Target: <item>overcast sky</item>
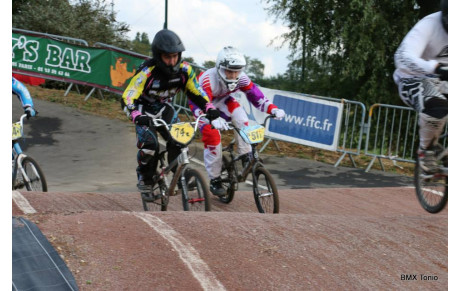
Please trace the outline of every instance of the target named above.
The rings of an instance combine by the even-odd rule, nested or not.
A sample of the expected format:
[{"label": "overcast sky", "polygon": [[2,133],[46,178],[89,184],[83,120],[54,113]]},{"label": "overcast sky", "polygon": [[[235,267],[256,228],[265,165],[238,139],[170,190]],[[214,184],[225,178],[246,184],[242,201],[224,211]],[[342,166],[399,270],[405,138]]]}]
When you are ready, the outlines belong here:
[{"label": "overcast sky", "polygon": [[[264,9],[268,5],[257,0],[168,0],[168,29],[172,30],[177,33],[182,40],[186,49],[183,56],[188,57],[193,57],[197,64],[202,65],[204,61],[211,60],[215,61],[217,54],[221,48],[227,45],[231,45],[238,48],[246,55],[252,58],[256,58],[263,62],[265,66],[264,76],[267,77],[286,72],[288,62],[287,57],[289,53],[286,44],[281,50],[275,48],[282,43],[276,40],[276,45],[269,45],[270,41],[288,30],[280,21],[275,22],[273,16],[269,16]],[[117,14],[117,21],[127,23],[131,30],[128,35],[130,39],[134,38],[137,32],[147,32],[150,42],[156,32],[163,28],[165,20],[165,0],[114,0],[114,10]]]}]

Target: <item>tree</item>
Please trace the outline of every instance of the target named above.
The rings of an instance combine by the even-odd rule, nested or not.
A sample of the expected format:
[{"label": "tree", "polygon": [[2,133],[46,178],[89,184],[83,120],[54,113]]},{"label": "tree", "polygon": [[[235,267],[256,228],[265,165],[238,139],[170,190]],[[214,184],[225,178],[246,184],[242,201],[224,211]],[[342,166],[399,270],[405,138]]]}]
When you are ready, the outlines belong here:
[{"label": "tree", "polygon": [[92,44],[96,42],[100,42],[124,48],[130,48],[130,43],[125,34],[130,30],[127,24],[116,21],[116,14],[110,10],[104,0],[78,0],[74,1],[64,0],[23,0],[16,2],[13,8],[13,27],[46,33],[76,38],[83,39]]},{"label": "tree", "polygon": [[250,78],[256,80],[264,79],[263,78],[265,65],[259,60],[255,58],[254,59],[247,56],[245,56],[246,61],[247,65],[245,71]]},{"label": "tree", "polygon": [[215,67],[216,64],[215,61],[211,60],[207,60],[209,61],[205,61],[202,65],[204,67],[208,69],[211,68]]},{"label": "tree", "polygon": [[192,57],[183,57],[182,60],[187,62],[191,64],[194,63],[195,63],[194,58]]},{"label": "tree", "polygon": [[415,0],[371,0],[367,1],[357,0],[344,1],[334,0],[265,0],[271,5],[268,9],[268,13],[283,21],[291,30],[279,37],[283,39],[283,45],[288,43],[291,53],[289,57],[291,62],[285,77],[292,78],[298,81],[291,90],[319,95],[358,100],[368,104],[383,102],[391,103],[398,102],[396,87],[392,79],[392,75],[394,70],[393,55],[406,33],[420,17],[420,9],[416,9]]},{"label": "tree", "polygon": [[135,38],[131,43],[132,47],[132,51],[148,56],[151,55],[151,46],[150,42],[148,38],[148,34],[144,32],[143,33],[137,32]]}]

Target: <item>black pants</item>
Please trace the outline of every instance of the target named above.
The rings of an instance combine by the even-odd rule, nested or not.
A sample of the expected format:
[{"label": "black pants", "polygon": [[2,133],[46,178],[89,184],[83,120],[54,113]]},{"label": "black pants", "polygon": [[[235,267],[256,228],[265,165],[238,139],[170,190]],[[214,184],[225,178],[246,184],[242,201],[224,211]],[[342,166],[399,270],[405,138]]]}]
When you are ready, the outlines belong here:
[{"label": "black pants", "polygon": [[[160,149],[158,138],[158,132],[167,143],[166,146],[168,153],[167,159],[169,163],[178,157],[181,152],[181,148],[172,140],[168,131],[165,127],[150,128],[147,126],[142,126],[136,125],[137,145],[139,149],[137,157],[138,166],[136,170],[138,177],[144,180],[150,180],[155,173],[158,166],[159,151]],[[160,115],[156,118],[160,118],[168,124],[175,122],[176,113],[173,107],[166,103],[157,114]],[[172,169],[175,173],[176,167]]]}]

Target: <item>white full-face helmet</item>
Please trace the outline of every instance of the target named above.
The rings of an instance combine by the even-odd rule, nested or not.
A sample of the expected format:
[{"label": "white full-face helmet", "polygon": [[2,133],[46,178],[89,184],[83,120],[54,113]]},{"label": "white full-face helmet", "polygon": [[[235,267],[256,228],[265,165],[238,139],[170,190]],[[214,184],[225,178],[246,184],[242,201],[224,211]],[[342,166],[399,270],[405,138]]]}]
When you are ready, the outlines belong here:
[{"label": "white full-face helmet", "polygon": [[[227,46],[222,49],[218,54],[216,62],[216,66],[218,74],[222,81],[225,83],[229,90],[233,91],[236,87],[241,73],[246,65],[246,61],[244,55],[237,49],[231,46]],[[226,70],[235,72],[239,72],[236,76],[231,79],[228,78],[225,72]]]}]

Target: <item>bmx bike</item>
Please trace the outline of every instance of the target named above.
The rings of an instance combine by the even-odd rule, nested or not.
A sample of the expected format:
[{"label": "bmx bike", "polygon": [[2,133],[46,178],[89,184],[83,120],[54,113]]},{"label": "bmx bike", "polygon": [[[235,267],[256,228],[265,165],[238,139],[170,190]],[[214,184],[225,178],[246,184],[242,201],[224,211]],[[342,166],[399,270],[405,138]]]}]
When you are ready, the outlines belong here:
[{"label": "bmx bike", "polygon": [[431,213],[438,213],[444,208],[448,200],[448,149],[439,145],[439,148],[435,151],[436,155],[436,160],[438,164],[438,172],[431,174],[424,173],[420,166],[420,162],[417,156],[414,174],[414,178],[416,193],[416,195],[422,207],[427,211]]},{"label": "bmx bike", "polygon": [[[159,153],[159,169],[153,177],[153,184],[150,190],[145,192],[141,192],[143,207],[145,211],[166,211],[167,209],[170,197],[181,194],[182,198],[182,203],[184,211],[210,211],[211,207],[209,197],[208,186],[202,175],[199,171],[188,166],[190,162],[188,151],[188,146],[192,141],[196,134],[199,120],[206,116],[201,114],[195,122],[182,122],[169,125],[162,119],[152,119],[150,123],[149,127],[166,127],[173,141],[181,147],[181,152],[176,159],[166,166],[165,157],[167,150],[164,150]],[[177,168],[169,184],[167,175],[177,166]]]},{"label": "bmx bike", "polygon": [[[251,145],[251,152],[245,155],[237,156],[233,149],[235,144],[234,139],[229,145],[222,149],[223,153],[223,161],[221,173],[222,184],[227,193],[219,198],[220,202],[229,203],[233,200],[235,193],[238,189],[239,182],[245,182],[250,173],[252,176],[252,188],[256,206],[260,213],[279,213],[279,197],[277,187],[273,178],[269,171],[265,168],[259,156],[257,145],[263,141],[264,137],[265,124],[269,118],[275,117],[270,115],[265,118],[263,125],[257,124],[243,127],[240,129],[236,127],[230,122],[228,124],[230,129],[234,129],[242,138],[245,142]],[[241,170],[238,169],[239,161],[245,161]]]},{"label": "bmx bike", "polygon": [[13,123],[12,128],[12,188],[13,190],[25,188],[29,191],[36,191],[47,192],[47,184],[44,173],[36,161],[24,153],[20,147],[19,140],[23,135],[23,121],[27,114],[23,114],[20,118],[19,122]]}]

